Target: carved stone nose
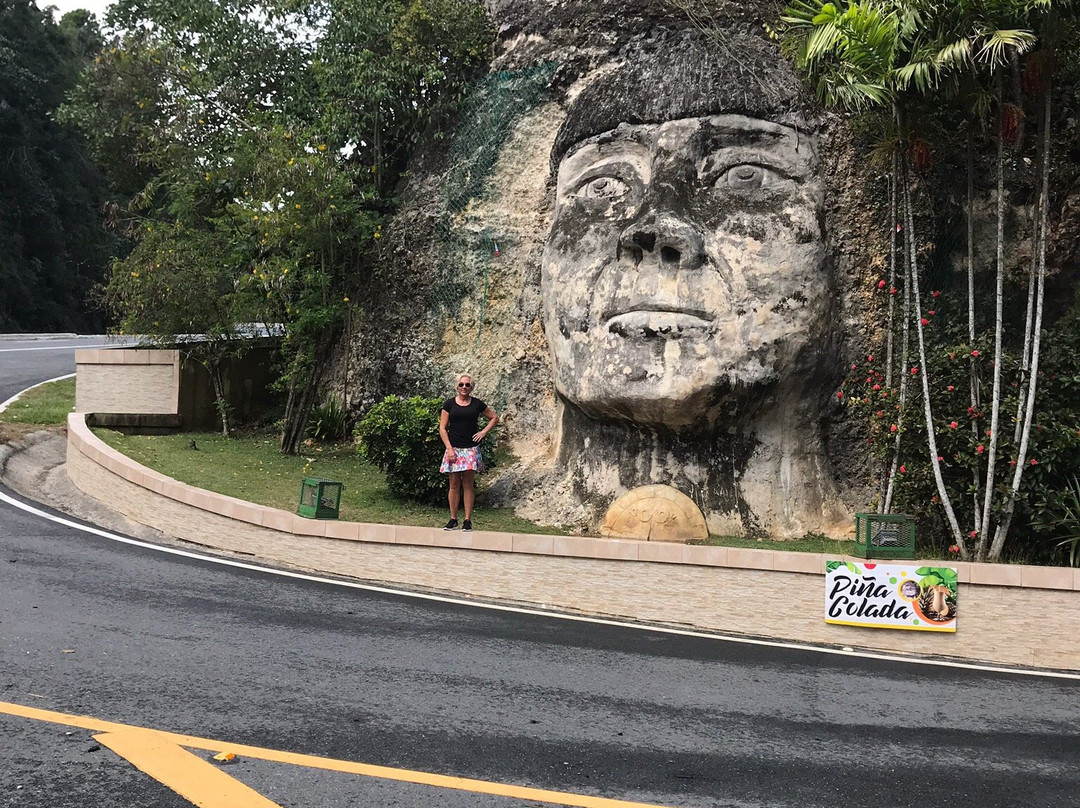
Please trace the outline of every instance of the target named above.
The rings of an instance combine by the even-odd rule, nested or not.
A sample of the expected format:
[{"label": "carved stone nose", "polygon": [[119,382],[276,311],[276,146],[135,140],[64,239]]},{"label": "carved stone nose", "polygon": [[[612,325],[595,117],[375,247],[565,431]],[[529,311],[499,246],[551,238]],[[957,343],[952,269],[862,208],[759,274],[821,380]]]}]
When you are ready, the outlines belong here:
[{"label": "carved stone nose", "polygon": [[665,268],[676,269],[696,269],[704,263],[704,247],[702,235],[693,227],[679,217],[662,214],[649,214],[633,223],[623,231],[619,241],[619,256],[629,258],[636,266],[649,259]]}]

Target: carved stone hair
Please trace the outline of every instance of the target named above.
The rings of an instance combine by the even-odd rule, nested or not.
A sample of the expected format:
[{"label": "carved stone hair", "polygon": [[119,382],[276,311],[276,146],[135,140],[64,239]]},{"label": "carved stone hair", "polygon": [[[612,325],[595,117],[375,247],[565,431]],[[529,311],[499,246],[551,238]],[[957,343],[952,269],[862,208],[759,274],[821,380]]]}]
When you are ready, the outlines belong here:
[{"label": "carved stone hair", "polygon": [[633,39],[605,69],[600,69],[585,89],[570,103],[566,119],[557,136],[550,157],[553,172],[569,148],[590,137],[615,129],[620,123],[645,124],[725,113],[742,114],[803,128],[814,103],[790,64],[781,54],[777,44],[748,30],[730,30],[717,40],[695,29],[673,30],[658,27],[648,37]]}]

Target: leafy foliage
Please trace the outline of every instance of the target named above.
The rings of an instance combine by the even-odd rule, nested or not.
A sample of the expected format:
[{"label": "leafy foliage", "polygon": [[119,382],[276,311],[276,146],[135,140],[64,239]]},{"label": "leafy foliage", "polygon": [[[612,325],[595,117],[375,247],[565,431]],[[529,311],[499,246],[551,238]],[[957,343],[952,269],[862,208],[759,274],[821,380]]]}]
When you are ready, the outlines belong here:
[{"label": "leafy foliage", "polygon": [[397,496],[411,501],[435,503],[445,496],[445,481],[439,471],[439,461],[443,453],[443,447],[438,430],[439,416],[443,399],[415,397],[404,399],[397,396],[390,396],[371,408],[355,429],[362,455],[385,473],[390,491]]},{"label": "leafy foliage", "polygon": [[70,12],[57,25],[48,10],[42,11],[32,2],[0,2],[0,331],[58,331],[100,329],[102,320],[92,309],[87,293],[101,278],[108,260],[120,245],[101,227],[97,212],[105,197],[104,183],[80,144],[76,133],[51,118],[82,67],[101,43],[97,25],[86,12]]},{"label": "leafy foliage", "polygon": [[[486,63],[493,31],[481,5],[462,0],[117,0],[108,17],[119,32],[85,73],[61,114],[86,133],[92,153],[109,175],[121,203],[115,208],[115,223],[134,243],[131,254],[113,265],[104,299],[125,329],[165,339],[184,333],[230,335],[245,321],[272,323],[283,331],[280,386],[289,392],[280,448],[293,454],[303,437],[329,352],[353,294],[363,304],[365,250],[381,235],[381,220],[394,208],[391,192],[419,133],[439,112],[449,109],[465,81]],[[200,299],[205,305],[204,317],[196,317]]]},{"label": "leafy foliage", "polygon": [[348,417],[348,413],[339,397],[331,395],[325,403],[314,408],[310,414],[307,426],[307,436],[317,441],[326,442],[337,440],[344,436]]}]

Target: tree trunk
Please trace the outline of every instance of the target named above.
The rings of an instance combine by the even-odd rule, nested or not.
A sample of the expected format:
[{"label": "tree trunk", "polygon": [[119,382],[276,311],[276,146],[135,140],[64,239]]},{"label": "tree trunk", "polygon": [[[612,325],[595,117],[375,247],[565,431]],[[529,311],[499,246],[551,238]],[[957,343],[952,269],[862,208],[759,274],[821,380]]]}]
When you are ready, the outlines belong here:
[{"label": "tree trunk", "polygon": [[[967,268],[968,294],[968,344],[973,348],[975,341],[974,248],[974,123],[969,119],[967,137]],[[976,360],[974,356],[968,355],[969,369],[970,403],[973,412],[977,412],[980,404],[980,394]],[[981,533],[980,488],[980,474],[976,464],[972,469],[973,486],[972,491],[972,504],[975,531]],[[977,437],[978,425],[974,418],[971,423]]]},{"label": "tree trunk", "polygon": [[283,454],[296,454],[305,436],[308,419],[315,403],[327,359],[328,349],[332,340],[332,329],[327,328],[317,337],[310,358],[299,355],[294,358],[294,362],[279,450]]},{"label": "tree trunk", "polygon": [[[983,504],[977,543],[976,557],[977,561],[984,561],[989,547],[994,486],[994,476],[998,443],[1002,371],[1004,274],[1004,228],[1005,210],[1004,187],[1004,138],[1002,121],[997,134],[997,164],[996,168],[997,188],[996,269],[993,387],[991,407],[991,419]],[[998,91],[999,110],[1003,110],[1003,92],[999,80]],[[975,437],[977,441],[983,436],[977,433]]]},{"label": "tree trunk", "polygon": [[1035,320],[1032,326],[1031,361],[1029,372],[1023,428],[1017,461],[1009,491],[1003,504],[1002,511],[989,555],[990,560],[998,560],[1001,556],[1011,523],[1024,469],[1027,463],[1027,453],[1036,399],[1044,301],[1046,269],[1046,238],[1049,202],[1048,198],[1050,158],[1051,88],[1048,80],[1043,105],[1041,127],[1043,160],[1041,170],[1039,202],[1038,270],[1035,304]]},{"label": "tree trunk", "polygon": [[969,554],[943,479],[938,453],[927,369],[925,343],[922,322],[922,311],[919,281],[915,250],[916,246],[914,228],[914,222],[906,162],[903,167],[906,222],[906,240],[909,246],[911,282],[914,307],[913,315],[915,319],[920,365],[918,374],[921,378],[925,422],[930,459],[941,504],[945,512],[948,525],[959,548],[961,557],[966,560]]},{"label": "tree trunk", "polygon": [[216,357],[210,360],[209,369],[215,393],[215,406],[219,413],[222,424],[222,435],[227,439],[230,435],[228,411],[228,403],[225,398],[220,357]]}]

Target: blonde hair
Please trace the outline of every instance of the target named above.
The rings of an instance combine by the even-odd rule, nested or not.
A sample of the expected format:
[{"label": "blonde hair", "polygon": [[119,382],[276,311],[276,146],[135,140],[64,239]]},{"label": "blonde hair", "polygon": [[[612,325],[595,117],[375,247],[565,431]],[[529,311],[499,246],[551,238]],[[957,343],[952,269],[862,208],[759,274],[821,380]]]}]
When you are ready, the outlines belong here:
[{"label": "blonde hair", "polygon": [[455,385],[460,382],[463,378],[467,378],[471,381],[473,381],[473,375],[467,372],[463,372],[458,374],[455,380]]}]

